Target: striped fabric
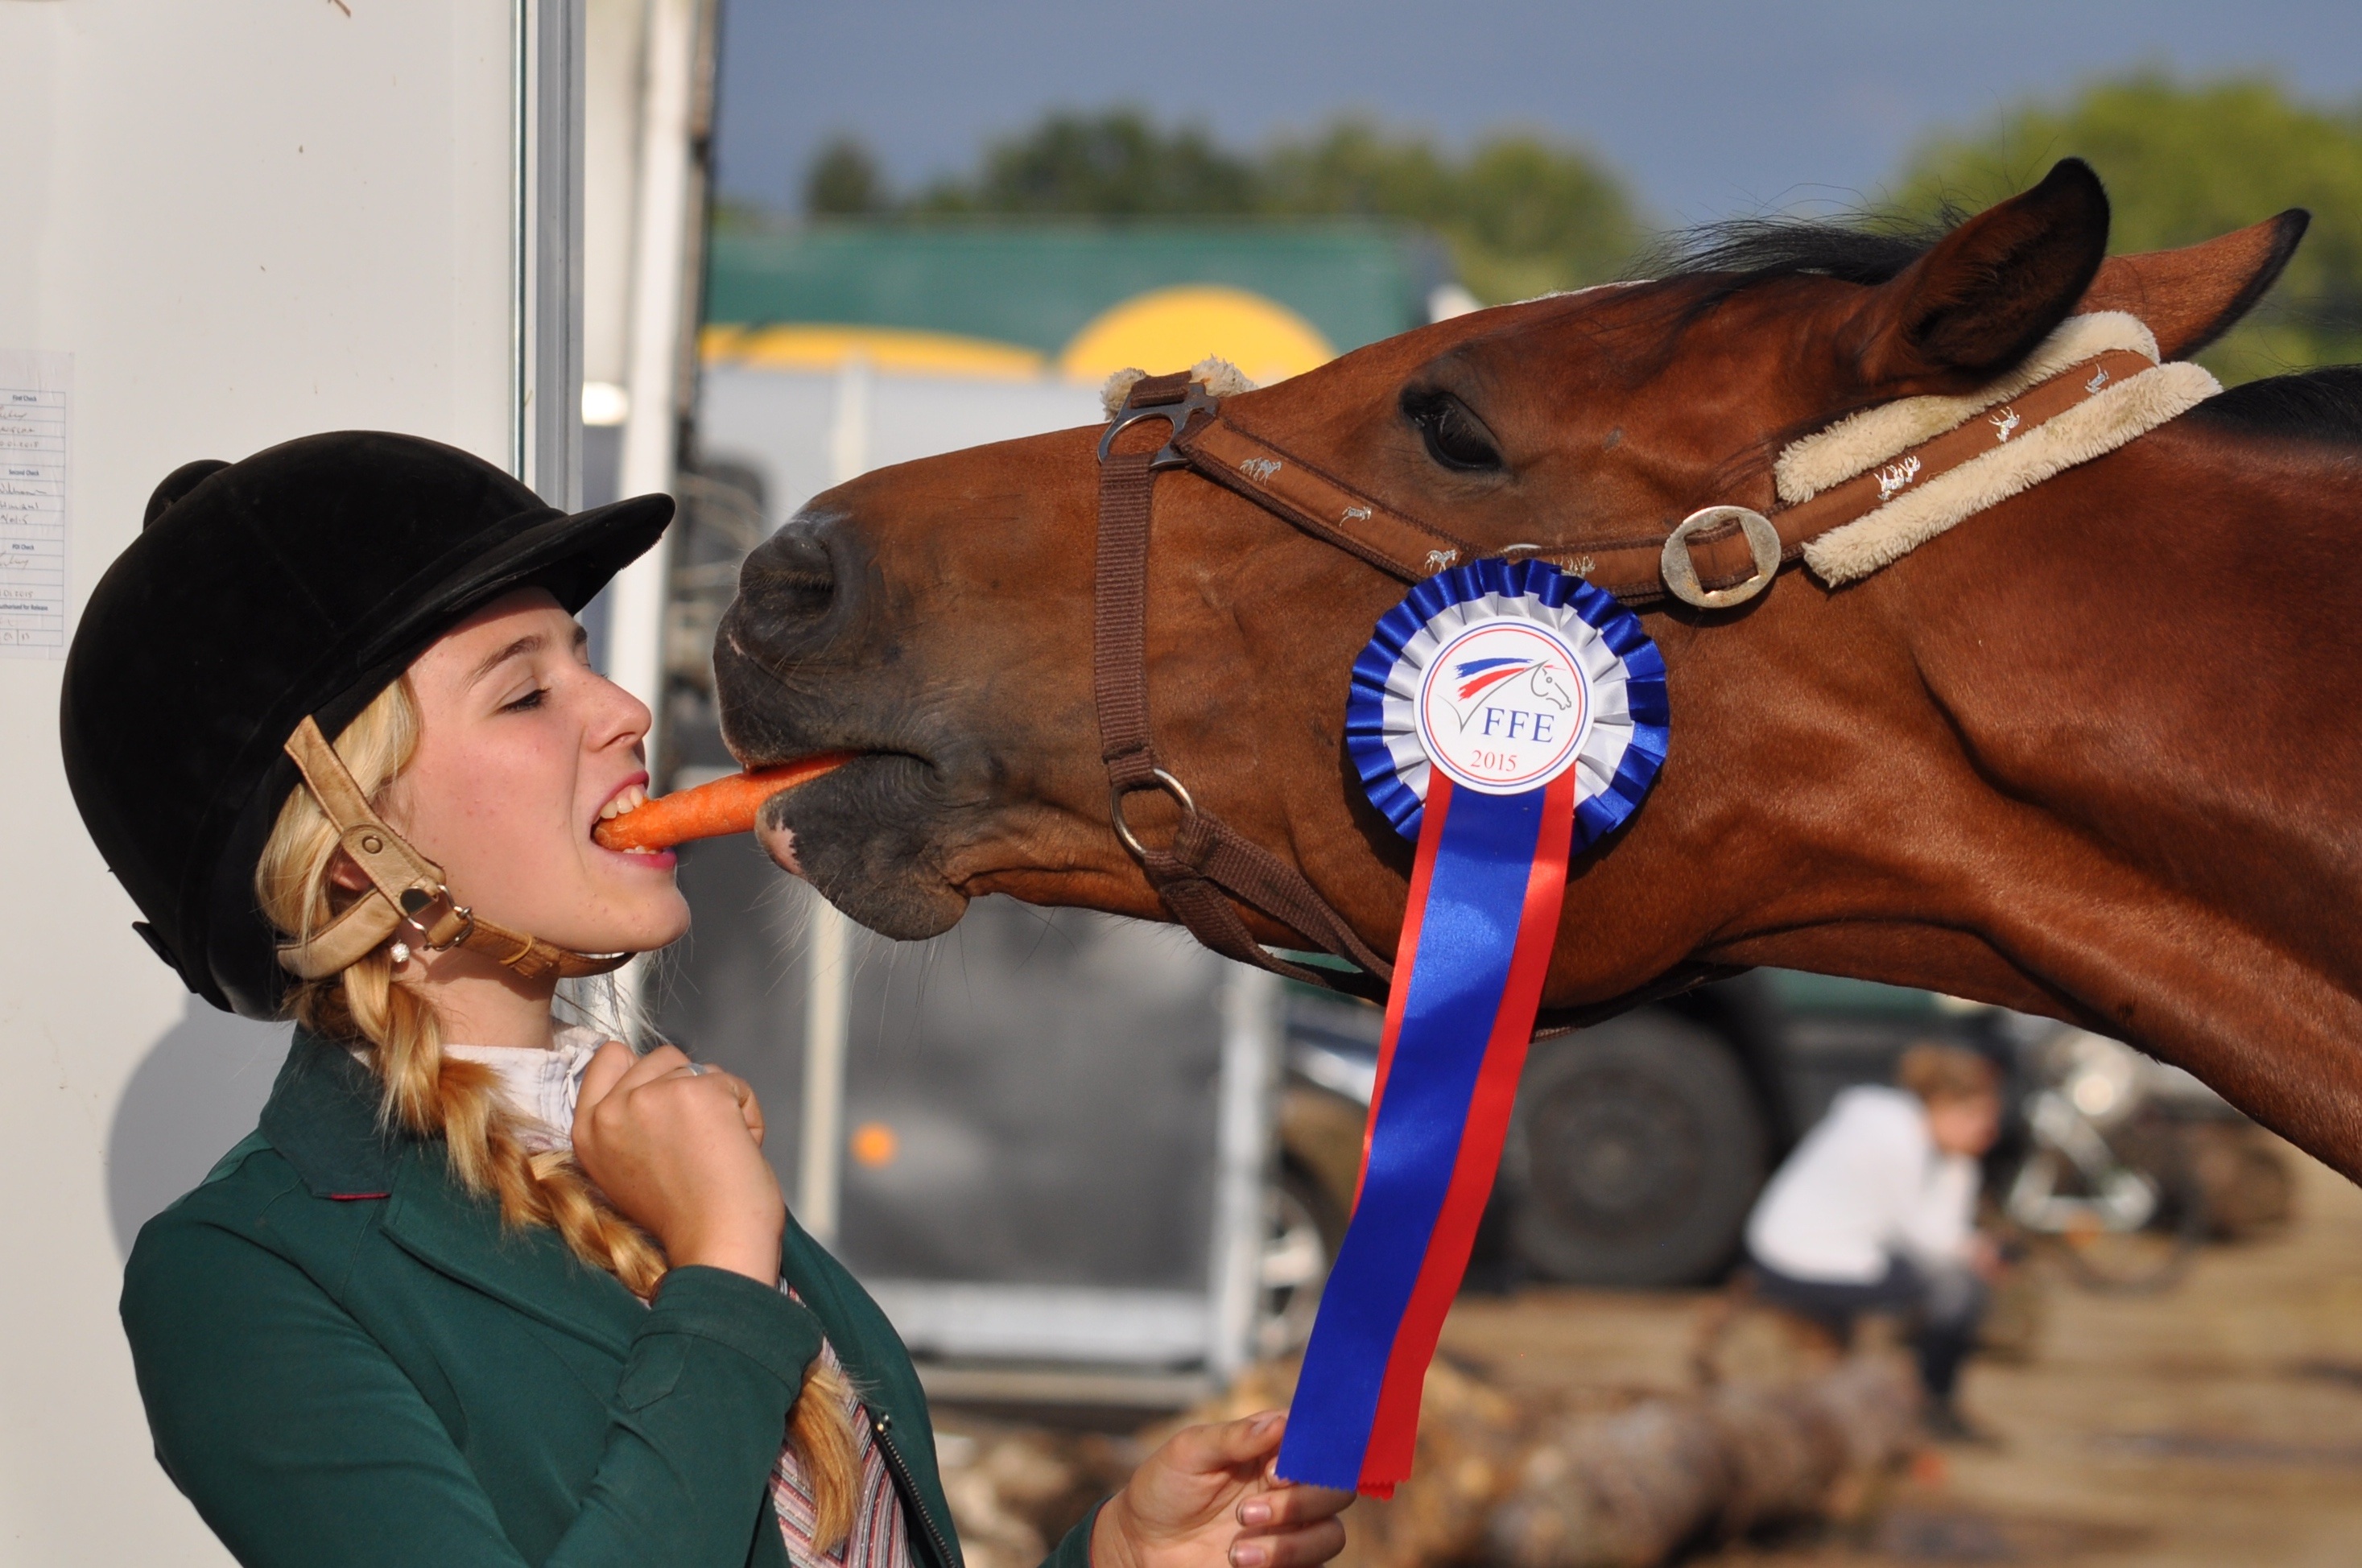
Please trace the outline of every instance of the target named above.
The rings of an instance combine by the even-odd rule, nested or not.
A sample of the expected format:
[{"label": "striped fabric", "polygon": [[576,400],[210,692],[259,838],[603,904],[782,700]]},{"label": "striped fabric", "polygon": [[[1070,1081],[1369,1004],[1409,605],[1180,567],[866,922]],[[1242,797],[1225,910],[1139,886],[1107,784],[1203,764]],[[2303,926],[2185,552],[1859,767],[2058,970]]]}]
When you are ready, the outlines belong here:
[{"label": "striped fabric", "polygon": [[[911,1568],[906,1524],[898,1495],[863,1406],[848,1393],[844,1406],[856,1440],[860,1467],[859,1491],[850,1536],[833,1552],[822,1553],[814,1549],[814,1502],[800,1460],[792,1445],[783,1447],[770,1477],[770,1494],[789,1560],[796,1568]],[[833,1347],[823,1341],[820,1354],[824,1364],[842,1375],[842,1366]],[[781,1286],[793,1298],[796,1294],[783,1283]]]}]

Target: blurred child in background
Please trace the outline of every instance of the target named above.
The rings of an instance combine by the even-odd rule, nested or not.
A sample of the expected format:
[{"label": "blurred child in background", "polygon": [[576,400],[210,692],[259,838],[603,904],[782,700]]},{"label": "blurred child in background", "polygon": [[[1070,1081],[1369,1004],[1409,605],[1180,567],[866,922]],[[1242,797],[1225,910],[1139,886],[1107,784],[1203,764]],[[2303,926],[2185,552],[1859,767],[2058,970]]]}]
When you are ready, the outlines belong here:
[{"label": "blurred child in background", "polygon": [[1905,1317],[1929,1402],[1926,1422],[1931,1434],[1954,1440],[1975,1436],[1954,1403],[1959,1373],[1974,1342],[2000,1263],[1996,1249],[1972,1225],[1981,1183],[1980,1159],[1998,1136],[2001,1107],[1998,1076],[1990,1059],[1965,1048],[1922,1043],[1902,1056],[1895,1088],[1866,1085],[1846,1088],[1772,1177],[1750,1217],[1745,1236],[1761,1300],[1821,1323],[1844,1341],[1865,1313]]}]

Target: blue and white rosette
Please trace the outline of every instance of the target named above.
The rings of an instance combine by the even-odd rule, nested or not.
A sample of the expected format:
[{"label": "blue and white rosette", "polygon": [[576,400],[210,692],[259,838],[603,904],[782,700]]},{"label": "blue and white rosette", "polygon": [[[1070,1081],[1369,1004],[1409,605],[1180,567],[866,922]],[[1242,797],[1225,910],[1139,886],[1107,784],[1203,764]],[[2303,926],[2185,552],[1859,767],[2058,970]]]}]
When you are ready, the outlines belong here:
[{"label": "blue and white rosette", "polygon": [[1299,1377],[1277,1466],[1285,1479],[1387,1496],[1411,1472],[1423,1382],[1491,1189],[1555,945],[1571,856],[1622,826],[1644,797],[1667,753],[1668,716],[1664,664],[1635,617],[1606,594],[1542,562],[1484,560],[1428,579],[1384,617],[1352,672],[1347,744],[1372,801],[1416,845],[1354,1212],[1329,1277]]},{"label": "blue and white rosette", "polygon": [[[1404,837],[1417,840],[1432,767],[1429,745],[1445,738],[1421,733],[1422,691],[1433,698],[1436,658],[1476,627],[1507,622],[1529,624],[1562,650],[1582,673],[1584,733],[1575,745],[1576,850],[1616,832],[1639,806],[1668,752],[1669,719],[1663,660],[1635,615],[1609,595],[1543,561],[1485,559],[1429,578],[1379,621],[1372,640],[1354,665],[1348,704],[1347,745],[1371,801]],[[1452,775],[1456,783],[1489,792],[1508,791],[1465,770]]]}]

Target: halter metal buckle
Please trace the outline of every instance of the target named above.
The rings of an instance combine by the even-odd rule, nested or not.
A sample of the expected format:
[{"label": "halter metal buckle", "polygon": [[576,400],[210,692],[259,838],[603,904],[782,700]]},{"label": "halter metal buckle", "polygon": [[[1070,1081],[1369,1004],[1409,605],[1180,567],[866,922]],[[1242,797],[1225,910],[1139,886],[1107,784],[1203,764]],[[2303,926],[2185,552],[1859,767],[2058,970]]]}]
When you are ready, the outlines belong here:
[{"label": "halter metal buckle", "polygon": [[1167,440],[1148,463],[1151,472],[1186,467],[1187,460],[1173,445],[1194,414],[1202,411],[1211,414],[1217,410],[1220,402],[1207,393],[1201,381],[1189,381],[1182,396],[1171,402],[1135,406],[1129,396],[1109,423],[1098,445],[1098,459],[1103,465],[1118,435],[1131,425],[1151,418],[1164,418],[1170,425]]},{"label": "halter metal buckle", "polygon": [[1173,775],[1161,767],[1153,769],[1151,780],[1127,786],[1116,785],[1110,789],[1110,808],[1114,829],[1120,840],[1132,856],[1144,863],[1150,852],[1126,823],[1123,802],[1127,794],[1139,790],[1158,789],[1172,798],[1182,812],[1185,823],[1197,815],[1197,808],[1188,790]]},{"label": "halter metal buckle", "polygon": [[[1661,558],[1661,572],[1669,591],[1681,601],[1699,608],[1718,609],[1743,603],[1763,591],[1779,570],[1783,549],[1777,530],[1761,513],[1736,505],[1717,505],[1697,510],[1681,523],[1665,540]],[[1711,591],[1703,586],[1688,549],[1688,540],[1696,533],[1734,522],[1739,525],[1750,549],[1754,574],[1739,584]]]}]

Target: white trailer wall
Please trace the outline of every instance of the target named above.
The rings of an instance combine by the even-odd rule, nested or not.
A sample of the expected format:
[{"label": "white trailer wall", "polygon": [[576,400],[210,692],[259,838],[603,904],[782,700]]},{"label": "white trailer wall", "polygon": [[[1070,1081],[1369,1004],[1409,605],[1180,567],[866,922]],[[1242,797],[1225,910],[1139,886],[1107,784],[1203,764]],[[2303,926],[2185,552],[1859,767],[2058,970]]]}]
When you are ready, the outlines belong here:
[{"label": "white trailer wall", "polygon": [[[535,342],[565,328],[565,313],[535,308],[573,216],[558,208],[582,143],[560,116],[579,109],[575,0],[0,0],[0,363],[21,350],[71,356],[67,603],[74,608],[138,527],[149,489],[172,468],[198,457],[235,458],[297,434],[357,425],[406,430],[467,447],[562,496],[580,342]],[[245,1128],[277,1061],[276,1032],[223,1019],[192,1000],[128,929],[134,914],[80,829],[58,761],[55,713],[61,664],[40,651],[0,659],[0,796],[10,812],[0,897],[0,1187],[11,1236],[0,1333],[0,1561],[28,1564],[218,1562],[227,1561],[153,1462],[116,1313],[125,1226],[191,1180]],[[565,420],[532,419],[557,398]],[[556,378],[535,409],[535,380]]]}]

